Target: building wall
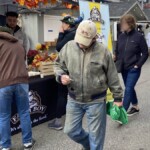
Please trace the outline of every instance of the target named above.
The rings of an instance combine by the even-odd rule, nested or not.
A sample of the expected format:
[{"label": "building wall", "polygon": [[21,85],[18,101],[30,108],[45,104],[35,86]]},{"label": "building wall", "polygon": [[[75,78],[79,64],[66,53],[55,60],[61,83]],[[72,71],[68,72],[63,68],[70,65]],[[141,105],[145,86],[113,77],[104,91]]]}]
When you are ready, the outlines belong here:
[{"label": "building wall", "polygon": [[38,16],[38,40],[41,44],[42,43],[44,42],[44,15],[39,16],[40,15],[36,15]]},{"label": "building wall", "polygon": [[[44,19],[43,15],[35,14],[36,13],[32,13],[28,14],[22,14],[20,19],[21,19],[20,23],[24,31],[27,35],[29,38],[30,44],[30,48],[33,49],[34,49],[36,44],[39,43],[43,43],[44,41]],[[75,10],[63,9],[61,10],[50,10],[44,14],[50,15],[61,16],[62,16],[63,13],[70,14],[71,14],[76,17],[79,16],[79,12]],[[0,14],[3,15],[8,11],[17,11],[17,8],[13,6],[9,5],[3,5],[1,6],[0,7]],[[2,23],[1,24],[2,26]]]},{"label": "building wall", "polygon": [[38,29],[39,28],[38,23],[38,18],[37,14],[23,14],[21,20],[22,18],[22,27],[24,31],[27,35],[29,39],[30,43],[30,48],[33,49],[34,49],[36,44],[39,42],[39,38]]},{"label": "building wall", "polygon": [[4,14],[8,11],[17,11],[17,7],[14,5],[15,6],[11,5],[0,5],[0,15],[6,15]]},{"label": "building wall", "polygon": [[6,20],[5,16],[1,15],[0,16],[0,26],[5,26],[6,22]]},{"label": "building wall", "polygon": [[[28,37],[29,37],[31,47],[30,45],[31,50],[32,49],[34,49],[36,44],[39,43],[43,43],[44,41],[44,16],[43,14],[41,15],[33,13],[31,15],[31,13],[29,14],[22,14],[21,21],[22,19],[21,23],[24,30]],[[72,13],[72,15],[76,17],[79,16],[79,12],[78,11],[74,11],[66,9],[62,10],[52,10],[46,13],[47,15],[51,15],[60,16],[64,13]]]},{"label": "building wall", "polygon": [[5,11],[5,7],[4,6],[0,6],[0,14],[3,15],[4,15]]}]

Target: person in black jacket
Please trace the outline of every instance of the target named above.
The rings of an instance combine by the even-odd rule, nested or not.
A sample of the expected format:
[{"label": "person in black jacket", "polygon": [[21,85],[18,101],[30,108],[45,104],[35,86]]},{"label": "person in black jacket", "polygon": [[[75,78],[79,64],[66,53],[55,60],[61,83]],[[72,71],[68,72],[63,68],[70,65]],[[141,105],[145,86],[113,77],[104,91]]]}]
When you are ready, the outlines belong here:
[{"label": "person in black jacket", "polygon": [[74,40],[75,35],[76,31],[75,23],[75,19],[70,16],[68,16],[64,17],[61,21],[62,21],[62,26],[61,26],[59,34],[58,39],[56,46],[56,49],[59,53],[60,51],[66,43],[72,40]]},{"label": "person in black jacket", "polygon": [[[64,45],[68,42],[72,40],[74,40],[75,35],[76,31],[76,24],[77,24],[75,19],[70,16],[68,16],[64,17],[61,21],[62,21],[62,26],[61,26],[59,35],[58,40],[56,45],[56,49],[59,53],[60,52]],[[57,103],[56,114],[56,118],[51,121],[48,125],[49,128],[57,130],[61,130],[63,129],[61,117],[62,117],[62,114],[64,114],[66,109],[67,99],[68,91],[66,86],[58,84],[58,92]]]},{"label": "person in black jacket", "polygon": [[116,49],[115,52],[115,56],[114,58],[116,62],[116,66],[118,70],[119,73],[121,73],[124,81],[125,87],[125,93],[124,97],[123,106],[127,111],[130,106],[131,103],[132,105],[132,106],[130,110],[128,112],[128,116],[131,116],[139,112],[138,101],[135,89],[134,89],[137,82],[141,74],[141,69],[143,65],[146,61],[148,57],[148,48],[146,42],[143,35],[137,31],[136,30],[136,22],[134,16],[133,16],[129,14],[124,16],[121,19],[121,29],[123,33],[119,36]]}]

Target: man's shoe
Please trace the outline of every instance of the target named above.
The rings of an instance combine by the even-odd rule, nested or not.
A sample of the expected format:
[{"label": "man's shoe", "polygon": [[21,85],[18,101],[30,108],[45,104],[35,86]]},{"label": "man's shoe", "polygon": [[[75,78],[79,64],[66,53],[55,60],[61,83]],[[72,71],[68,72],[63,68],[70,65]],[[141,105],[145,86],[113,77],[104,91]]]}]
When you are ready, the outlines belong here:
[{"label": "man's shoe", "polygon": [[36,142],[35,140],[31,140],[33,141],[29,143],[25,143],[24,146],[24,150],[33,150]]},{"label": "man's shoe", "polygon": [[61,123],[56,121],[53,121],[49,123],[48,126],[50,129],[53,129],[58,131],[63,129],[63,127]]},{"label": "man's shoe", "polygon": [[140,110],[133,107],[127,112],[127,114],[129,117],[134,115],[138,113],[139,113]]}]

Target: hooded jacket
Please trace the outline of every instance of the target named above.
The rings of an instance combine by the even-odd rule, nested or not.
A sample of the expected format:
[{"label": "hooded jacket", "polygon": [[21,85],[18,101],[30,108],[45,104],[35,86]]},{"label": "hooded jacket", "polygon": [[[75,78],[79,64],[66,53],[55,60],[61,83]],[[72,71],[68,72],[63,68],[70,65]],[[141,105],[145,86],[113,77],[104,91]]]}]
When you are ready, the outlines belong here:
[{"label": "hooded jacket", "polygon": [[0,88],[1,88],[15,84],[24,83],[28,83],[28,74],[27,72],[25,62],[24,64],[25,58],[25,53],[24,49],[18,40],[13,36],[8,33],[2,32],[0,32]]},{"label": "hooded jacket", "polygon": [[[28,39],[27,35],[23,32],[22,28],[21,28],[17,25],[13,33],[14,37],[16,37],[22,45],[24,48],[26,52],[26,54],[27,54],[30,48],[29,40]],[[7,27],[9,27],[8,24]]]},{"label": "hooded jacket", "polygon": [[90,102],[92,102],[98,99],[103,99],[103,101],[106,97],[106,92],[109,87],[112,93],[113,93],[114,101],[122,101],[123,92],[120,83],[114,62],[113,63],[112,55],[103,45],[97,42],[94,43],[89,49],[84,52],[78,45],[75,41],[69,41],[63,48],[60,52],[54,66],[54,71],[56,75],[56,80],[61,83],[60,81],[61,75],[65,74],[69,75],[71,79],[71,83],[68,86],[69,96],[79,102],[85,103]]}]

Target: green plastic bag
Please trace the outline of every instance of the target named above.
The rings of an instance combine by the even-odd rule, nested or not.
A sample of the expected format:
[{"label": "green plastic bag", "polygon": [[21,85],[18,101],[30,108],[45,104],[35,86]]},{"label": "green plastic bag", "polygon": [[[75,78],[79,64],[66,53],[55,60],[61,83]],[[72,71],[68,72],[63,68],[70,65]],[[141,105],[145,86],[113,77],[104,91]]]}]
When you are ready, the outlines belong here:
[{"label": "green plastic bag", "polygon": [[106,109],[107,115],[111,116],[110,115],[110,111],[113,106],[113,102],[107,102],[106,105]]},{"label": "green plastic bag", "polygon": [[110,110],[110,115],[113,120],[118,120],[120,117],[121,111],[120,113],[120,108],[116,105],[114,105]]},{"label": "green plastic bag", "polygon": [[113,105],[113,102],[107,102],[107,106],[106,104],[107,109],[107,113],[113,120],[121,122],[123,124],[127,124],[128,122],[128,118],[126,110],[122,107],[119,107],[115,105]]},{"label": "green plastic bag", "polygon": [[121,122],[123,123],[121,124],[128,124],[128,118],[126,110],[125,111],[124,107],[120,107],[120,116],[118,120]]}]

